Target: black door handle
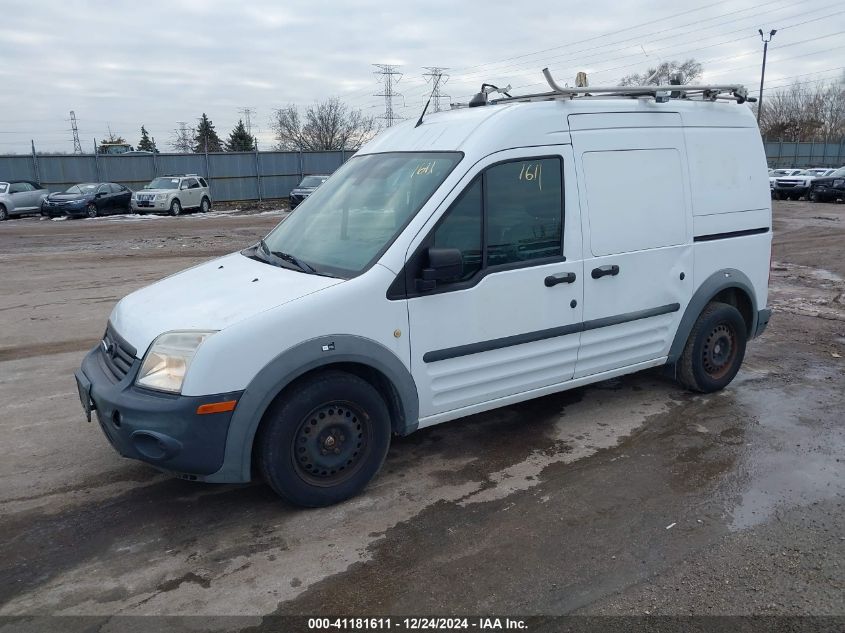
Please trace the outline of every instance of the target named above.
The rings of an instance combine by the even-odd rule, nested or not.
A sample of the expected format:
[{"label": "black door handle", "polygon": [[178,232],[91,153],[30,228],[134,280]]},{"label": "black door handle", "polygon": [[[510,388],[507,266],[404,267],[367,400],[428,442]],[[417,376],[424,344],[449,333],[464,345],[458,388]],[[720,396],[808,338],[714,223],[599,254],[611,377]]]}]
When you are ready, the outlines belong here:
[{"label": "black door handle", "polygon": [[593,269],[591,275],[593,279],[598,279],[605,276],[614,276],[618,274],[620,270],[619,265],[606,265],[608,266],[603,266]]},{"label": "black door handle", "polygon": [[552,287],[558,284],[563,283],[567,283],[567,284],[575,282],[576,278],[576,274],[572,272],[569,272],[564,274],[554,275],[547,276],[544,281],[545,287]]}]

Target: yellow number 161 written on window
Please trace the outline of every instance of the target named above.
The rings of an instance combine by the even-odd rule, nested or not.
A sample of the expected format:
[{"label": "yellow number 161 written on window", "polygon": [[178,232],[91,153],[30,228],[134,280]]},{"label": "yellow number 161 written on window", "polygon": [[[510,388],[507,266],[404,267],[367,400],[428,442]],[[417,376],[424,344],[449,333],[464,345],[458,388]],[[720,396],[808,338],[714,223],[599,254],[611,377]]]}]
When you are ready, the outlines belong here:
[{"label": "yellow number 161 written on window", "polygon": [[518,180],[523,181],[534,182],[536,181],[539,189],[542,190],[542,164],[538,162],[536,163],[524,163],[519,173]]}]

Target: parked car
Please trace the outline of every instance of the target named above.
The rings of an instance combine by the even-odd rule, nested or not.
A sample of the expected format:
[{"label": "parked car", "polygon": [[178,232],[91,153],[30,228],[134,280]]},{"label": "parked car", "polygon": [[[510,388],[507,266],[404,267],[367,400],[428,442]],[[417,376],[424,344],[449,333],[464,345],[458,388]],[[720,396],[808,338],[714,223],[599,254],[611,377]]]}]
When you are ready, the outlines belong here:
[{"label": "parked car", "polygon": [[327,175],[309,175],[304,177],[297,187],[292,190],[289,195],[289,204],[291,211],[299,205],[321,185],[330,177]]},{"label": "parked car", "polygon": [[784,200],[789,199],[794,200],[798,200],[809,192],[810,186],[814,176],[809,170],[801,170],[796,173],[786,176],[776,177],[774,180],[773,194],[775,199]]},{"label": "parked car", "polygon": [[[675,99],[665,106],[639,98],[568,98],[504,102],[431,114],[421,124],[410,121],[389,128],[358,151],[301,207],[255,245],[170,276],[123,298],[110,315],[103,340],[87,354],[75,376],[85,414],[95,411],[101,429],[118,452],[185,479],[214,482],[247,482],[257,473],[280,495],[303,506],[324,506],[358,494],[382,467],[393,435],[657,366],[695,392],[715,392],[729,384],[740,369],[748,340],[763,332],[770,318],[767,296],[772,234],[764,149],[752,110],[736,103]],[[734,159],[722,160],[728,146]]]},{"label": "parked car", "polygon": [[21,180],[0,182],[0,222],[11,217],[41,212],[41,202],[49,193],[48,189],[33,181]]},{"label": "parked car", "polygon": [[64,216],[71,217],[85,217],[94,218],[101,215],[124,213],[130,212],[130,199],[132,192],[124,186],[116,183],[81,183],[69,187],[65,192],[49,194],[41,203],[41,214],[50,217]]},{"label": "parked car", "polygon": [[140,191],[133,193],[131,200],[132,210],[140,214],[151,213],[168,213],[173,216],[179,216],[184,210],[195,209],[205,213],[211,209],[212,200],[209,187],[205,179],[195,174],[161,176],[154,179]]},{"label": "parked car", "polygon": [[808,196],[808,200],[815,202],[835,201],[840,200],[845,201],[845,166],[826,176],[817,178],[813,180]]}]

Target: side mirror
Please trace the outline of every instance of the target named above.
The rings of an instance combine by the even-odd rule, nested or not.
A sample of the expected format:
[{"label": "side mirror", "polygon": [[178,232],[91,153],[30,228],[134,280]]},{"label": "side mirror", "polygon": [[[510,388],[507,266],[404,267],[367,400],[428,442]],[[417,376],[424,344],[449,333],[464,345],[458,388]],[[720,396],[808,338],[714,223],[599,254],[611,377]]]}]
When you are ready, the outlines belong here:
[{"label": "side mirror", "polygon": [[95,198],[101,198],[105,196],[107,194],[104,192],[98,192],[95,194]]},{"label": "side mirror", "polygon": [[427,252],[428,258],[428,266],[421,271],[421,278],[417,280],[417,291],[426,291],[434,289],[438,282],[444,282],[456,280],[463,274],[463,260],[461,250],[454,248],[429,248]]}]

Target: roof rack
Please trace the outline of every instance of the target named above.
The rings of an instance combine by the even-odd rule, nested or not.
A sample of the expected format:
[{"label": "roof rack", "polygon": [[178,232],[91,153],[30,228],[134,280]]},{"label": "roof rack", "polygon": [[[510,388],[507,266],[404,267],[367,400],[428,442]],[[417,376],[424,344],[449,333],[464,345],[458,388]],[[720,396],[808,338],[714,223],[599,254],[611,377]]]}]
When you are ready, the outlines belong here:
[{"label": "roof rack", "polygon": [[641,97],[653,97],[659,103],[664,103],[672,99],[685,99],[707,101],[722,99],[734,100],[738,103],[755,102],[756,98],[748,97],[747,90],[743,85],[684,85],[632,86],[576,87],[560,86],[554,79],[547,67],[542,72],[553,91],[548,92],[502,98],[491,102],[498,103],[517,101],[525,101],[598,96],[598,95],[636,98]]}]

